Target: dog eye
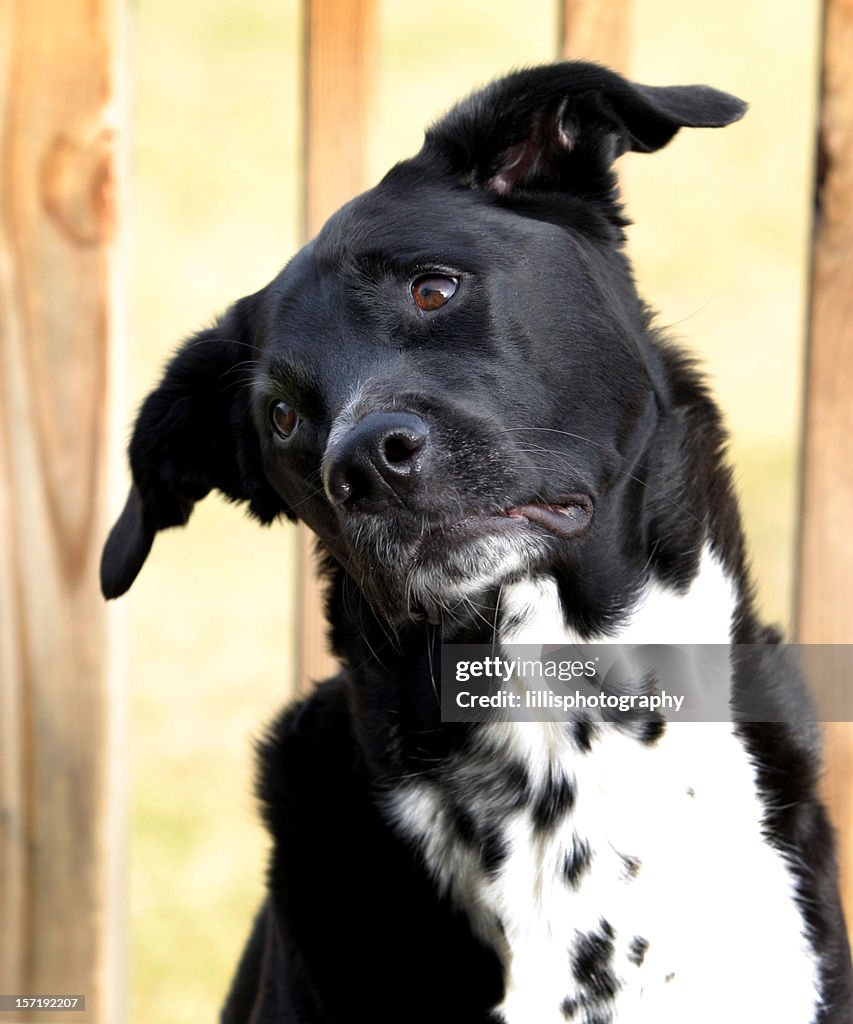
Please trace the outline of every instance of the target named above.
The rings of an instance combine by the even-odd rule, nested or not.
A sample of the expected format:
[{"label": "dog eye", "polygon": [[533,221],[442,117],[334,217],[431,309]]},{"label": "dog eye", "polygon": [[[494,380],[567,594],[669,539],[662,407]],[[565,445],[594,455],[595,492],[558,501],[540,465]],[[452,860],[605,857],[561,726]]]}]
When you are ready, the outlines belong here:
[{"label": "dog eye", "polygon": [[282,401],[277,401],[270,407],[270,416],[273,427],[276,433],[280,438],[285,439],[289,437],[297,426],[298,420],[298,415],[288,404]]},{"label": "dog eye", "polygon": [[445,305],[456,293],[458,285],[457,279],[449,276],[429,274],[420,276],[413,281],[411,288],[411,292],[416,305],[423,311],[432,311]]}]

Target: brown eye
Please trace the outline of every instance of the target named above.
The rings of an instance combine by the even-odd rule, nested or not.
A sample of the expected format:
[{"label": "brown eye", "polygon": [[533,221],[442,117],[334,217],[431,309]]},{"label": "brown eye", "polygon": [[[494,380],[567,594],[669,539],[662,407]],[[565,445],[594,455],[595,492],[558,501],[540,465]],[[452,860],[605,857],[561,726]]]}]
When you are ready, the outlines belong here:
[{"label": "brown eye", "polygon": [[298,421],[298,414],[286,403],[282,401],[277,401],[270,407],[270,416],[275,431],[280,438],[285,439],[290,436],[297,425]]},{"label": "brown eye", "polygon": [[423,311],[433,311],[445,305],[456,293],[458,285],[457,278],[441,275],[424,275],[415,279],[411,287],[412,295],[416,305]]}]

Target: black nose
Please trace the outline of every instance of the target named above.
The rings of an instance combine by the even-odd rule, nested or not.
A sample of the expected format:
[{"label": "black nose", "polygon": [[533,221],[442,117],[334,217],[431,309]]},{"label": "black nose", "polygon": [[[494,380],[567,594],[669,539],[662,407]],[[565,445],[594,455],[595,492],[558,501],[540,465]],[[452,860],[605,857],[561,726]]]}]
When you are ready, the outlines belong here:
[{"label": "black nose", "polygon": [[375,412],[365,417],[328,450],[323,470],[324,487],[333,504],[356,506],[362,511],[371,506],[381,509],[395,499],[411,495],[419,483],[428,431],[426,423],[416,414],[405,412]]}]

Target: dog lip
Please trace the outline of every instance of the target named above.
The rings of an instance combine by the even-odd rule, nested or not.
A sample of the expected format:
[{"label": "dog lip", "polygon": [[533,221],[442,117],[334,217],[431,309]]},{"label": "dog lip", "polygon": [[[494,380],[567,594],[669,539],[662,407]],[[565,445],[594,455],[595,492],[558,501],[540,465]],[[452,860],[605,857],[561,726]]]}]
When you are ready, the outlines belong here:
[{"label": "dog lip", "polygon": [[586,496],[573,496],[551,503],[532,503],[515,506],[507,510],[504,515],[510,518],[525,520],[540,526],[557,536],[568,538],[579,537],[586,533],[590,526],[593,513],[592,501]]},{"label": "dog lip", "polygon": [[592,499],[584,495],[571,495],[549,503],[535,502],[520,504],[501,511],[467,515],[459,520],[431,530],[422,537],[419,547],[418,561],[435,554],[437,549],[446,549],[456,541],[465,542],[492,535],[522,530],[532,525],[541,527],[553,535],[563,538],[581,537],[589,528],[593,513]]}]

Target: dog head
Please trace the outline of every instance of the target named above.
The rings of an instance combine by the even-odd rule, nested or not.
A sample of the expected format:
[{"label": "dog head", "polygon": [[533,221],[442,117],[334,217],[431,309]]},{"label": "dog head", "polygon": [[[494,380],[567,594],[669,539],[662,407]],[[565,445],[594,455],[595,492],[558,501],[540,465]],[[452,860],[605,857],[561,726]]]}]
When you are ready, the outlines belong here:
[{"label": "dog head", "polygon": [[[652,334],[622,249],[624,224],[611,164],[621,153],[657,151],[682,127],[721,127],[743,116],[741,101],[705,86],[643,88],[593,64],[567,63],[514,73],[467,99],[429,130],[420,153],[394,167],[376,187],[345,205],[265,289],[236,303],[216,326],[186,341],[141,409],[129,449],[134,485],[103,553],[102,586],[108,598],[126,592],[140,570],[158,530],[187,522],[195,502],[216,488],[266,523],[282,513],[309,524],[325,549],[383,618],[429,617],[529,572],[552,570],[566,589],[588,586],[583,567],[591,552],[612,562],[612,590],[648,559],[656,512],[643,487],[654,457],[660,462],[677,408],[677,366]],[[686,488],[665,465],[655,487]]]}]

